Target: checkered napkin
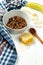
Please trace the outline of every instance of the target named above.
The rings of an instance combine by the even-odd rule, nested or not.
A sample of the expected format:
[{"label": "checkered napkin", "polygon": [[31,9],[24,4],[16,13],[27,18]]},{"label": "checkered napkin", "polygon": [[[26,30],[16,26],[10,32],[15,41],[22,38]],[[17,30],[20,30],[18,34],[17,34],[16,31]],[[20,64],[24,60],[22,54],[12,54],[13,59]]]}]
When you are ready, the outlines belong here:
[{"label": "checkered napkin", "polygon": [[15,61],[16,63],[17,56],[17,52],[14,44],[12,40],[8,34],[7,31],[2,23],[0,21],[0,33],[4,39],[6,39],[7,42],[6,45],[3,50],[1,55],[0,56],[0,65],[14,65]]},{"label": "checkered napkin", "polygon": [[13,49],[10,45],[6,43],[6,45],[3,50],[2,54],[0,56],[0,65],[14,65],[15,61],[16,61],[17,57],[16,49]]},{"label": "checkered napkin", "polygon": [[15,46],[11,38],[8,34],[8,32],[6,28],[4,26],[2,22],[0,22],[0,33],[4,38],[5,39],[6,39],[8,43],[12,46],[13,46],[14,49],[15,47]]},{"label": "checkered napkin", "polygon": [[[8,33],[7,29],[6,29],[1,21],[2,21],[2,19],[3,15],[0,15],[0,19],[1,17],[0,22],[0,33],[4,39],[6,39],[7,42],[6,45],[3,50],[2,54],[0,56],[0,65],[14,65],[16,61],[17,57],[17,52],[14,44],[11,38],[8,34]],[[0,9],[4,9],[3,10],[5,14],[6,12],[14,9],[19,9],[23,6],[25,5],[26,1],[23,1],[21,0],[21,3],[20,1],[18,6],[17,4],[15,5],[13,1],[13,3],[9,2],[11,3],[6,3],[6,0],[2,0],[2,2],[0,4]]]},{"label": "checkered napkin", "polygon": [[[23,6],[26,6],[24,5],[28,2],[27,1],[21,0],[20,1],[18,0],[17,4],[15,1],[15,0],[12,2],[8,2],[7,4],[6,0],[2,0],[2,2],[0,4],[0,8],[2,8],[6,11],[5,12],[15,9],[19,9]],[[9,1],[10,0],[8,0],[8,1]]]}]

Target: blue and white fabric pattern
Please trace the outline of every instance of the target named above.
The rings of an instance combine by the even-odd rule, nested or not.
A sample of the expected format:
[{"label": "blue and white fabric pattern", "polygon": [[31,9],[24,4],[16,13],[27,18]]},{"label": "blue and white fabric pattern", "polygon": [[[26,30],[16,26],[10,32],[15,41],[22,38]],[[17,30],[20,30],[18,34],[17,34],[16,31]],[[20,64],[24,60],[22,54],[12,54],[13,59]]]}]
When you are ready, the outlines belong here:
[{"label": "blue and white fabric pattern", "polygon": [[[1,34],[3,38],[5,38],[7,42],[6,45],[3,50],[2,54],[0,56],[0,65],[14,65],[16,61],[17,57],[17,52],[14,44],[8,33],[6,28],[4,26],[2,22],[2,19],[0,19],[0,34]],[[0,4],[0,9],[3,9],[4,13],[5,13],[11,10],[15,9],[19,9],[23,6],[24,6],[27,1],[26,1],[20,0],[22,1],[18,0],[20,1],[17,0],[18,2],[17,3],[13,1],[13,3],[11,2],[5,2],[9,0],[2,0],[2,2]],[[2,16],[4,15],[0,15],[0,18],[4,17]],[[16,1],[16,0],[15,0],[15,1]]]},{"label": "blue and white fabric pattern", "polygon": [[[5,12],[15,9],[20,9],[23,5],[24,7],[27,2],[28,1],[23,0],[17,0],[11,1],[7,3],[6,0],[2,0],[2,2],[0,4],[0,8],[2,8],[6,11]],[[10,0],[8,0],[8,1],[9,1]],[[16,1],[17,1],[17,2],[16,3]]]},{"label": "blue and white fabric pattern", "polygon": [[[14,65],[16,61],[17,57],[17,53],[16,48],[14,44],[14,43],[10,37],[10,36],[7,31],[7,30],[4,26],[1,19],[0,20],[0,36],[1,34],[3,38],[7,41],[6,45],[3,50],[2,54],[0,56],[0,65]],[[8,11],[5,5],[6,1],[5,3],[5,0],[3,0],[0,4],[0,9],[3,9],[5,13]],[[0,16],[1,16],[1,15],[0,14]]]},{"label": "blue and white fabric pattern", "polygon": [[16,61],[17,57],[17,53],[15,48],[14,50],[13,47],[11,47],[7,42],[6,45],[3,50],[2,54],[0,56],[0,65],[14,65]]},{"label": "blue and white fabric pattern", "polygon": [[15,47],[15,46],[13,42],[8,33],[7,30],[1,22],[0,25],[0,33],[4,38],[5,39],[6,39],[8,43],[12,46],[13,46],[14,49]]},{"label": "blue and white fabric pattern", "polygon": [[1,55],[0,56],[0,65],[14,65],[16,61],[17,57],[17,52],[14,44],[12,40],[8,34],[6,29],[2,23],[0,21],[0,35],[7,41],[6,45],[3,50]]}]

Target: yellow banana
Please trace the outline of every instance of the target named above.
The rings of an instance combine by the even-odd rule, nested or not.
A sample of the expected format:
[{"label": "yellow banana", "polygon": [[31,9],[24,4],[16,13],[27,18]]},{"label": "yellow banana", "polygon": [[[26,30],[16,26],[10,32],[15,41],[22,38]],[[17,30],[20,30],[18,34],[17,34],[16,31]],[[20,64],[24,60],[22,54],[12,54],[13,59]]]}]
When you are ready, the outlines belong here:
[{"label": "yellow banana", "polygon": [[31,2],[27,3],[26,2],[26,6],[36,10],[42,13],[43,13],[43,5],[37,3]]}]

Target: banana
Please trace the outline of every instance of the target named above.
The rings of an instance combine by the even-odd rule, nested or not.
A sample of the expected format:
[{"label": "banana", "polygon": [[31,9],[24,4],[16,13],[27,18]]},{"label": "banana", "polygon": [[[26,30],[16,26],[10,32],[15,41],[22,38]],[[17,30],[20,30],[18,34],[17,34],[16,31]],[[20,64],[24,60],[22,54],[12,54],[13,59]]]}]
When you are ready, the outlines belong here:
[{"label": "banana", "polygon": [[42,13],[43,13],[43,5],[37,3],[31,2],[29,2],[25,4],[27,8],[28,7],[29,7]]}]

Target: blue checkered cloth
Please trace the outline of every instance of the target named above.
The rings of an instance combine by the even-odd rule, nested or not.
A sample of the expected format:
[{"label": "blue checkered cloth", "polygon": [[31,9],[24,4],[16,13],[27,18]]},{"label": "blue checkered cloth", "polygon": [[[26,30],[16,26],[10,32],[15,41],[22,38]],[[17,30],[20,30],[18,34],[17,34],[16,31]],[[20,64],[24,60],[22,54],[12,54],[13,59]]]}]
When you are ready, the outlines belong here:
[{"label": "blue checkered cloth", "polygon": [[0,35],[7,41],[6,45],[3,50],[1,55],[0,56],[0,65],[14,65],[15,61],[16,63],[17,56],[17,52],[14,44],[12,40],[9,35],[8,36],[7,30],[4,26],[3,23],[0,22]]},{"label": "blue checkered cloth", "polygon": [[0,65],[14,65],[16,61],[17,57],[17,53],[15,48],[14,50],[13,47],[11,47],[7,42],[6,45],[3,50],[1,55],[0,56]]},{"label": "blue checkered cloth", "polygon": [[7,30],[4,26],[3,23],[0,22],[0,33],[3,38],[6,39],[7,42],[6,45],[3,50],[2,54],[0,56],[0,65],[14,65],[15,61],[16,63],[17,56],[17,52],[14,44],[12,40],[9,35],[8,36]]},{"label": "blue checkered cloth", "polygon": [[[7,29],[5,28],[2,22],[2,18],[1,20],[0,18],[0,35],[7,41],[6,45],[3,50],[2,54],[0,56],[0,65],[14,65],[16,61],[17,57],[17,53],[16,48],[13,41],[12,40],[9,34],[8,33]],[[11,10],[15,9],[19,9],[23,6],[25,5],[26,1],[21,0],[21,4],[22,5],[18,6],[13,3],[14,4],[10,3],[6,3],[6,0],[2,0],[2,2],[0,4],[0,9],[3,9],[5,13]],[[1,18],[4,17],[0,15]]]},{"label": "blue checkered cloth", "polygon": [[15,47],[15,46],[11,38],[8,34],[7,30],[4,26],[2,22],[0,22],[0,33],[4,38],[5,39],[6,39],[8,43],[12,46],[13,46],[14,49]]},{"label": "blue checkered cloth", "polygon": [[27,1],[23,0],[25,1],[21,0],[20,2],[20,5],[18,7],[17,3],[15,6],[15,2],[11,3],[10,1],[10,3],[6,3],[6,0],[2,0],[2,2],[0,4],[0,8],[2,8],[6,11],[5,12],[15,9],[20,9],[23,5],[24,7],[27,2]]}]

